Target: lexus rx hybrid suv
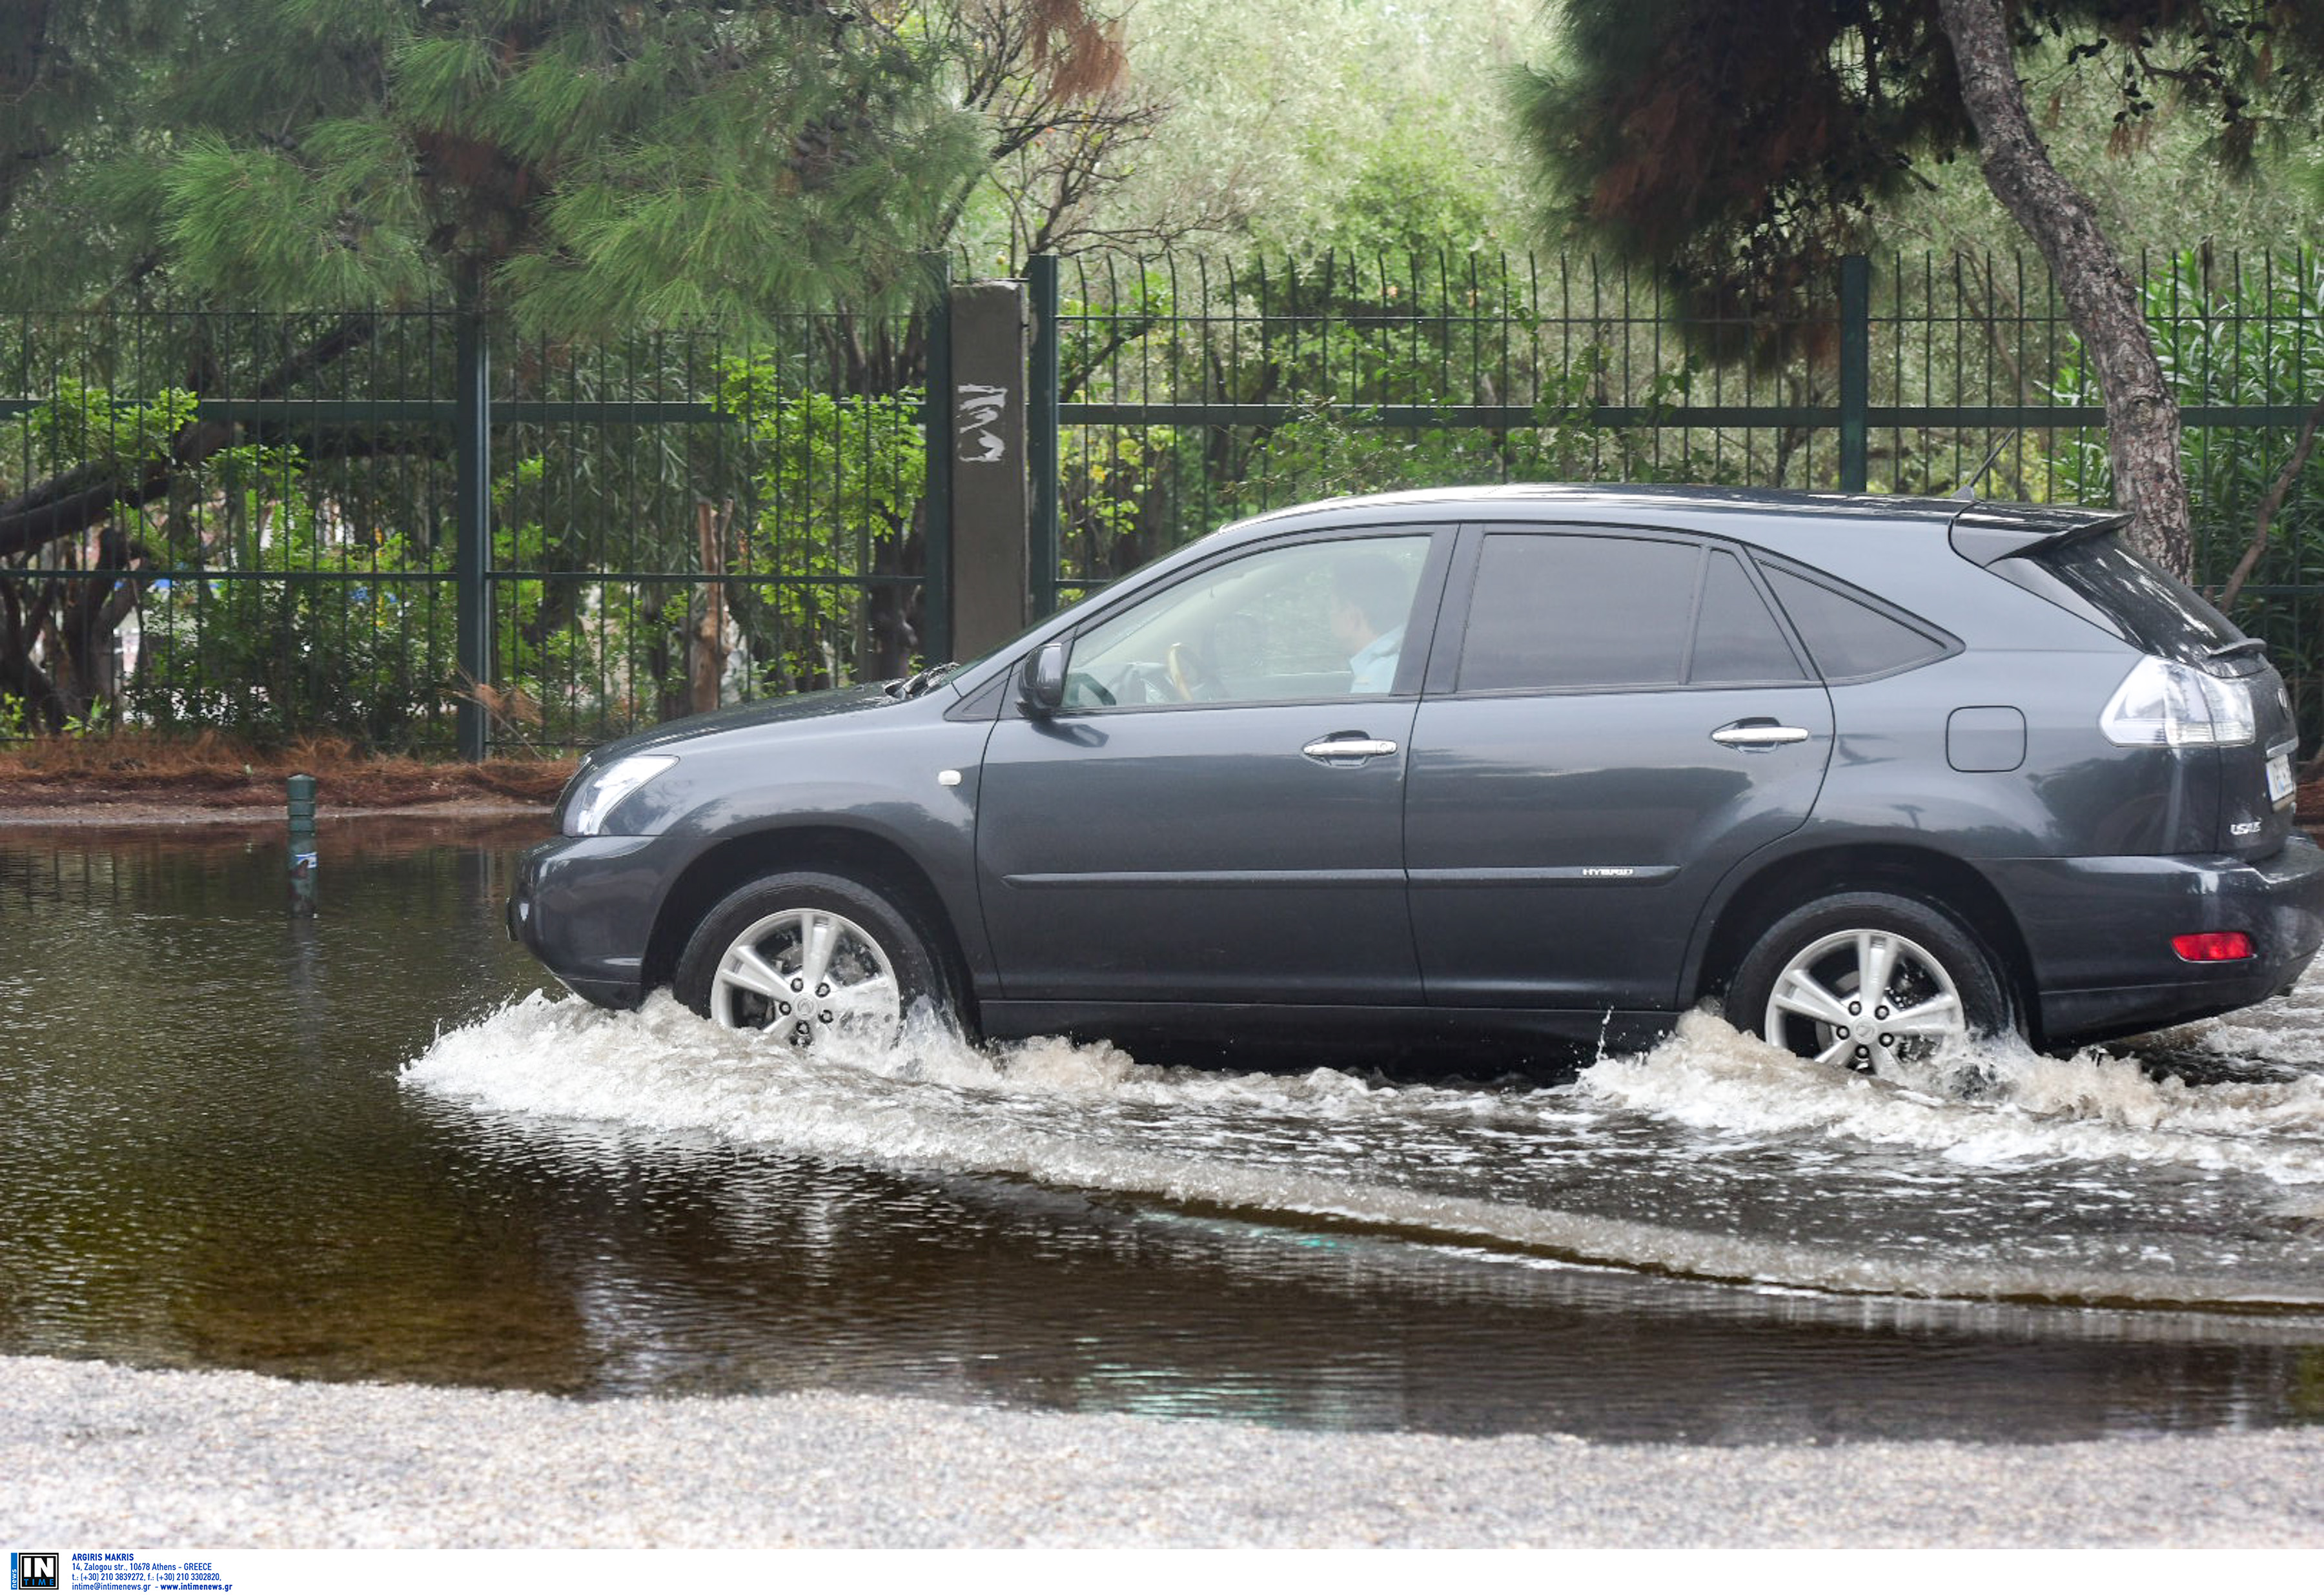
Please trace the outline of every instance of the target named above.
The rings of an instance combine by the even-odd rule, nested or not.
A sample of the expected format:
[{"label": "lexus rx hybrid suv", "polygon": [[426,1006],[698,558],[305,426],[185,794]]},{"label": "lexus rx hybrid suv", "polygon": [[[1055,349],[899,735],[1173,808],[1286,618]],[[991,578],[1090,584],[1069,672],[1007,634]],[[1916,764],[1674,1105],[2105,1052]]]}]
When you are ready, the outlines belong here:
[{"label": "lexus rx hybrid suv", "polygon": [[975,1033],[1231,1037],[1563,1038],[1635,1046],[1700,1002],[1805,1057],[1865,1070],[1975,1034],[2014,1029],[2049,1047],[2158,1027],[2258,1002],[2294,981],[2324,938],[2324,853],[2293,828],[2292,711],[2262,647],[2123,540],[2123,517],[2080,509],[1720,490],[1510,486],[1349,499],[1258,516],[1182,549],[970,665],[707,715],[629,737],[587,756],[558,805],[559,836],[526,855],[508,908],[512,930],[576,993],[617,1009],[663,985],[709,1019],[811,1046],[836,1026],[889,1027],[924,1000]]}]

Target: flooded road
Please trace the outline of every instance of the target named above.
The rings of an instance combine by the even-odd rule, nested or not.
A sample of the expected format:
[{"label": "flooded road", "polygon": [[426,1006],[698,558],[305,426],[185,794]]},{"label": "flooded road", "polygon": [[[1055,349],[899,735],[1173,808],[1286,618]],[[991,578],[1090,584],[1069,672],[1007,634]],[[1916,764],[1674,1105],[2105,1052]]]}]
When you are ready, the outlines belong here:
[{"label": "flooded road", "polygon": [[532,827],[478,838],[372,821],[325,828],[323,919],[286,918],[279,835],[0,835],[0,1096],[11,1151],[0,1172],[0,1351],[604,1395],[847,1389],[1031,1406],[1241,1418],[1285,1425],[1729,1442],[1911,1437],[2040,1440],[2261,1427],[2324,1419],[2324,982],[2250,1014],[2063,1061],[1995,1050],[1902,1081],[1821,1072],[1698,1016],[1651,1054],[1598,1061],[1572,1082],[1387,1080],[1353,1071],[1158,1069],[1101,1044],[973,1051],[937,1033],[886,1051],[812,1057],[710,1029],[664,1000],[623,1017],[534,994],[544,977],[498,930],[510,861]]}]

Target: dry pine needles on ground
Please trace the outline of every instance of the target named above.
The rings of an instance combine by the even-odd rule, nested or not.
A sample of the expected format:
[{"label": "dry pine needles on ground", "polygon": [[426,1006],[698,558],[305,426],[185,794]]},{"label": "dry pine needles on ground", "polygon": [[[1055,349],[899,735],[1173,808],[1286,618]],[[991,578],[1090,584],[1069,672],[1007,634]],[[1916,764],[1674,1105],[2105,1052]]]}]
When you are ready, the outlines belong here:
[{"label": "dry pine needles on ground", "polygon": [[361,754],[343,741],[314,738],[275,750],[255,748],[207,732],[189,738],[124,732],[103,736],[37,739],[0,746],[0,810],[27,811],[71,807],[164,805],[207,811],[281,807],[286,778],[300,773],[315,776],[326,808],[370,809],[486,803],[500,807],[548,805],[575,768],[571,759],[493,760],[475,764]]}]

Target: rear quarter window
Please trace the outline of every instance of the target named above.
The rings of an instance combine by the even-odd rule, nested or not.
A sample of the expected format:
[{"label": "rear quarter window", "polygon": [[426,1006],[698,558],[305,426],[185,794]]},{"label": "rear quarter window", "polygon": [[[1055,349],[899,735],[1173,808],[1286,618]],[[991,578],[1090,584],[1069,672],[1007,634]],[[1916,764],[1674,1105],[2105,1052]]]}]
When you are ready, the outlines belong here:
[{"label": "rear quarter window", "polygon": [[1826,681],[1854,681],[1897,673],[1943,658],[1954,649],[1951,641],[1862,595],[1778,567],[1763,567],[1770,586]]}]

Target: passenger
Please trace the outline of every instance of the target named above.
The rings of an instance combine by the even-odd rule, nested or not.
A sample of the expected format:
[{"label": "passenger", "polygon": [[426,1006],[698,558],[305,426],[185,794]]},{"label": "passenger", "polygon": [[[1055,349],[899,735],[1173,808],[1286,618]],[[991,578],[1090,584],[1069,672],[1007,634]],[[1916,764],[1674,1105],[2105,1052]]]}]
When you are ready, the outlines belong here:
[{"label": "passenger", "polygon": [[1394,686],[1410,602],[1413,577],[1383,555],[1359,553],[1344,557],[1333,567],[1333,631],[1336,640],[1350,651],[1351,694],[1385,693]]}]

